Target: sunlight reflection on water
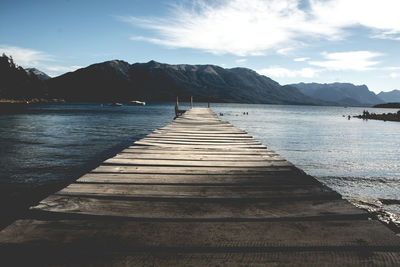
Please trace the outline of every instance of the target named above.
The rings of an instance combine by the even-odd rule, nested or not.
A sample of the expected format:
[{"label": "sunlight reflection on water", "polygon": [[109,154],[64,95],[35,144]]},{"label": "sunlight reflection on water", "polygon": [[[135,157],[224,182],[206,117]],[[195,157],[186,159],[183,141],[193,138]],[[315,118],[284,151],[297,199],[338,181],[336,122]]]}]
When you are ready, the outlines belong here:
[{"label": "sunlight reflection on water", "polygon": [[[270,149],[275,151],[297,166],[318,179],[340,193],[346,198],[366,201],[382,199],[400,200],[400,123],[369,120],[365,121],[355,118],[347,119],[348,115],[360,115],[364,109],[377,113],[397,112],[397,110],[387,109],[359,108],[296,106],[264,105],[247,105],[239,104],[235,105],[213,104],[213,110],[218,113],[223,113],[222,119],[230,122],[236,126],[245,130],[259,140]],[[387,205],[388,210],[395,211],[400,214],[400,204]],[[250,115],[242,115],[246,111]]]}]

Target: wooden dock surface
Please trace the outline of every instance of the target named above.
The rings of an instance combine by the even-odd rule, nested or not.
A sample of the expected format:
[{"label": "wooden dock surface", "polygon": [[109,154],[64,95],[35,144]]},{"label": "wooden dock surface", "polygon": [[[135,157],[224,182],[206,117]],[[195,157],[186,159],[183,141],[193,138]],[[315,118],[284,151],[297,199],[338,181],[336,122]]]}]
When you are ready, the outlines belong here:
[{"label": "wooden dock surface", "polygon": [[26,217],[18,220],[0,232],[1,263],[9,262],[7,266],[28,264],[32,266],[60,265],[147,266],[216,266],[286,265],[311,266],[400,265],[400,238],[379,222],[370,218],[368,213],[351,205],[338,194],[309,176],[241,130],[221,120],[209,108],[193,108],[166,126],[155,131],[108,160],[67,187],[51,195],[30,210]]}]

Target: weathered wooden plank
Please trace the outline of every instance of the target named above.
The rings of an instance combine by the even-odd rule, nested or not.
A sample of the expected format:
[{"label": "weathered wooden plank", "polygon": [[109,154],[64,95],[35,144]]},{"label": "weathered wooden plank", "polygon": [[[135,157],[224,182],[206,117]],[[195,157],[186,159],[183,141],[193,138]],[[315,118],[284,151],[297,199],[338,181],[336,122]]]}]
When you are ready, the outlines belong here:
[{"label": "weathered wooden plank", "polygon": [[190,140],[204,139],[205,140],[255,140],[249,135],[237,135],[239,134],[233,135],[208,135],[202,134],[204,135],[196,134],[187,134],[167,133],[155,133],[147,135],[147,137],[156,138],[184,138]]},{"label": "weathered wooden plank", "polygon": [[277,172],[246,174],[210,174],[172,174],[140,173],[90,173],[86,174],[77,180],[78,182],[101,183],[131,183],[144,184],[148,183],[157,184],[207,184],[224,185],[228,184],[245,185],[257,184],[276,185],[285,185],[314,184],[318,183],[315,179],[309,176],[301,176],[290,171],[291,172]]},{"label": "weathered wooden plank", "polygon": [[266,148],[261,143],[257,142],[252,143],[242,142],[229,142],[224,143],[212,142],[193,142],[187,141],[189,142],[181,141],[172,141],[164,140],[166,141],[158,140],[149,140],[143,139],[139,141],[137,141],[133,144],[140,145],[147,145],[168,146],[178,146],[199,147],[214,148],[225,147],[227,148],[234,147],[255,148]]},{"label": "weathered wooden plank", "polygon": [[28,220],[19,220],[5,229],[0,234],[0,239],[4,242],[14,245],[19,244],[34,244],[40,242],[42,247],[64,245],[75,246],[83,243],[87,247],[93,247],[102,251],[141,251],[164,250],[174,252],[205,252],[214,253],[219,251],[223,252],[260,251],[280,251],[319,250],[360,250],[360,248],[369,248],[384,251],[399,251],[399,245],[398,237],[387,228],[382,226],[379,222],[364,220],[301,221],[257,222],[164,222],[145,222],[126,220],[104,220],[98,219],[76,220]]},{"label": "weathered wooden plank", "polygon": [[[160,249],[158,251],[155,249],[150,252],[135,252],[123,249],[116,251],[103,251],[99,253],[100,249],[97,247],[92,248],[83,244],[74,244],[74,246],[64,245],[41,247],[36,244],[30,244],[19,247],[18,250],[14,247],[7,247],[3,249],[4,253],[2,260],[4,262],[12,262],[14,266],[110,266],[304,266],[306,267],[313,266],[400,266],[400,252],[391,252],[373,251],[370,249],[356,250],[306,251],[302,250],[296,251],[291,250],[283,251],[277,251],[259,252],[258,250],[237,252],[219,252],[215,253],[209,252],[172,252]],[[16,258],[15,255],[23,255]]]},{"label": "weathered wooden plank", "polygon": [[219,121],[212,122],[202,121],[197,122],[199,123],[185,121],[177,122],[176,120],[161,128],[160,129],[160,130],[164,130],[173,129],[173,130],[180,129],[188,129],[186,128],[194,129],[198,128],[203,129],[208,129],[215,130],[213,129],[228,130],[233,130],[239,132],[243,132],[243,130],[239,129],[228,123],[226,123]]},{"label": "weathered wooden plank", "polygon": [[138,253],[131,255],[118,258],[109,256],[108,258],[98,260],[99,264],[138,266],[307,266],[381,266],[400,266],[400,252],[377,252],[369,251],[365,253],[358,251],[287,251],[285,252],[259,252],[237,253],[177,253],[173,255],[161,252],[157,253]]},{"label": "weathered wooden plank", "polygon": [[269,161],[265,159],[262,161],[213,161],[199,160],[195,161],[191,160],[176,160],[154,159],[137,159],[123,158],[119,158],[114,157],[103,162],[107,164],[124,165],[159,166],[159,165],[168,166],[188,166],[211,167],[225,167],[228,165],[232,165],[236,167],[246,167],[250,168],[259,167],[269,167],[273,166],[286,167],[294,166],[288,162],[284,160],[269,160]]},{"label": "weathered wooden plank", "polygon": [[[164,251],[140,252],[128,252],[124,250],[116,252],[105,252],[100,254],[92,249],[83,247],[69,247],[63,248],[68,257],[58,253],[52,249],[31,253],[35,246],[31,245],[19,250],[17,254],[22,254],[25,256],[16,258],[12,252],[8,253],[3,259],[12,261],[17,266],[30,266],[35,265],[54,266],[85,266],[89,265],[98,266],[202,266],[303,266],[307,267],[312,266],[342,266],[346,267],[359,266],[400,266],[400,252],[362,251],[339,251],[335,250],[331,251],[284,251],[266,252],[204,253],[200,252],[168,253]],[[61,259],[66,264],[60,264]]]},{"label": "weathered wooden plank", "polygon": [[152,198],[179,198],[196,199],[201,198],[224,199],[275,199],[298,198],[311,198],[315,199],[328,198],[338,198],[340,195],[328,188],[317,185],[299,185],[293,186],[289,185],[267,186],[262,185],[252,186],[248,185],[234,186],[209,186],[198,185],[194,186],[188,185],[147,185],[125,184],[95,184],[73,183],[55,194],[68,195],[95,196],[118,197],[141,198],[145,197]]},{"label": "weathered wooden plank", "polygon": [[101,216],[111,216],[137,218],[168,219],[189,219],[193,220],[202,219],[229,219],[233,221],[279,219],[285,220],[292,219],[307,218],[315,220],[327,220],[336,217],[352,216],[352,218],[359,216],[367,217],[367,213],[355,207],[344,200],[303,200],[289,201],[281,200],[277,201],[241,202],[189,202],[167,201],[145,201],[141,200],[133,201],[109,199],[102,199],[86,197],[80,197],[53,195],[45,199],[37,206],[30,210],[92,215]]},{"label": "weathered wooden plank", "polygon": [[180,147],[185,146],[188,148],[193,148],[191,149],[200,148],[219,148],[223,147],[227,149],[236,148],[243,148],[250,149],[254,148],[259,149],[265,149],[265,146],[258,144],[235,143],[219,144],[208,143],[198,144],[194,144],[182,142],[173,142],[147,141],[137,141],[133,144],[145,146],[150,146],[171,147]]},{"label": "weathered wooden plank", "polygon": [[247,133],[234,133],[228,134],[215,132],[211,133],[203,133],[194,131],[187,133],[189,132],[183,132],[165,131],[155,130],[149,135],[164,136],[177,136],[198,137],[206,137],[225,138],[223,137],[232,138],[248,138],[253,137]]},{"label": "weathered wooden plank", "polygon": [[197,122],[191,121],[192,122],[182,121],[176,121],[177,120],[174,121],[168,125],[160,129],[178,129],[185,128],[183,129],[189,128],[194,129],[198,128],[205,129],[219,129],[223,130],[228,129],[233,129],[238,131],[242,131],[232,125],[228,123],[224,123],[219,121],[203,121],[201,120]]},{"label": "weathered wooden plank", "polygon": [[294,169],[287,167],[276,166],[260,167],[209,167],[207,166],[203,167],[193,166],[195,167],[181,166],[176,167],[172,166],[120,166],[106,165],[102,165],[91,171],[93,173],[98,172],[113,173],[111,172],[124,173],[154,173],[187,174],[236,174],[259,173],[271,172],[284,171],[289,171]]},{"label": "weathered wooden plank", "polygon": [[198,145],[205,146],[203,145],[219,146],[217,147],[224,146],[230,147],[233,146],[249,146],[251,147],[255,145],[258,146],[263,145],[259,142],[247,141],[229,141],[225,142],[215,141],[197,141],[189,140],[185,141],[183,140],[179,140],[163,139],[165,140],[158,139],[154,139],[142,138],[138,144],[143,143],[160,144],[187,145],[200,146]]},{"label": "weathered wooden plank", "polygon": [[161,138],[147,137],[142,139],[141,140],[141,141],[152,142],[161,142],[182,143],[187,143],[194,144],[198,143],[203,144],[223,144],[228,145],[232,143],[235,144],[239,143],[242,144],[261,144],[260,142],[256,141],[253,139],[199,139],[177,138],[171,138],[163,137]]},{"label": "weathered wooden plank", "polygon": [[217,133],[222,133],[226,134],[231,133],[236,133],[240,134],[247,133],[243,131],[233,127],[222,127],[224,128],[218,127],[201,127],[185,126],[187,127],[179,126],[170,126],[168,127],[163,128],[164,131],[173,132],[187,132],[187,131],[191,132],[210,133],[210,134]]},{"label": "weathered wooden plank", "polygon": [[120,152],[125,153],[153,153],[160,154],[164,153],[175,154],[187,154],[191,155],[191,154],[195,155],[199,154],[208,155],[238,155],[236,156],[245,155],[279,155],[267,149],[256,149],[234,148],[222,148],[208,149],[200,148],[192,149],[194,148],[177,147],[172,150],[168,147],[150,146],[132,146]]},{"label": "weathered wooden plank", "polygon": [[209,142],[216,143],[214,142],[229,143],[237,143],[235,142],[247,143],[251,144],[257,142],[253,139],[249,138],[228,138],[226,137],[222,138],[202,137],[197,137],[189,138],[185,136],[178,136],[174,136],[154,137],[155,136],[149,137],[148,137],[144,140],[151,141],[175,141],[196,142]]},{"label": "weathered wooden plank", "polygon": [[169,133],[177,133],[182,134],[180,133],[194,134],[219,135],[228,135],[236,134],[240,135],[247,134],[247,132],[240,130],[227,130],[223,131],[211,130],[205,130],[207,129],[201,130],[190,128],[176,128],[166,129],[162,130],[162,128],[158,131],[162,132],[163,131]]},{"label": "weathered wooden plank", "polygon": [[150,160],[154,159],[175,160],[186,160],[209,161],[225,161],[228,165],[230,161],[231,162],[236,162],[240,161],[244,162],[259,161],[284,161],[285,159],[277,154],[263,155],[242,155],[238,154],[234,155],[228,155],[220,156],[222,155],[202,154],[193,154],[187,153],[183,154],[179,153],[168,153],[167,155],[162,153],[152,153],[150,156],[149,153],[118,153],[113,159],[146,159]]}]

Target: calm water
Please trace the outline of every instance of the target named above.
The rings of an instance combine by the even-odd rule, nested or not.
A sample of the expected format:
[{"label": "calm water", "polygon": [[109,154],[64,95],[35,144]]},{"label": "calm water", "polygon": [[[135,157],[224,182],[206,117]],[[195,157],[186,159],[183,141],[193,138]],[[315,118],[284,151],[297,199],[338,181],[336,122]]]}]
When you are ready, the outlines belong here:
[{"label": "calm water", "polygon": [[[279,153],[298,167],[321,181],[358,205],[378,212],[382,211],[389,212],[391,219],[399,223],[400,215],[400,123],[369,120],[365,121],[355,118],[347,119],[348,115],[360,115],[364,109],[377,113],[397,112],[397,110],[391,109],[328,107],[267,105],[215,105],[214,112],[223,113],[222,119],[230,122],[236,126],[245,130],[259,140],[269,148]],[[249,115],[242,114],[247,111]]]},{"label": "calm water", "polygon": [[[213,110],[224,115],[220,117],[247,131],[270,149],[274,150],[305,171],[339,192],[347,198],[381,205],[380,198],[384,203],[383,208],[395,214],[400,215],[400,123],[353,119],[349,120],[342,116],[361,114],[364,108],[292,106],[227,104],[213,104]],[[55,184],[60,186],[74,180],[103,161],[152,131],[169,123],[174,116],[173,103],[156,103],[142,107],[132,106],[114,107],[98,104],[62,104],[33,106],[19,114],[0,115],[0,191],[5,199],[10,196],[18,197],[18,192],[34,192],[37,187]],[[377,113],[398,111],[385,109],[369,109]],[[242,115],[246,111],[250,115]]]}]

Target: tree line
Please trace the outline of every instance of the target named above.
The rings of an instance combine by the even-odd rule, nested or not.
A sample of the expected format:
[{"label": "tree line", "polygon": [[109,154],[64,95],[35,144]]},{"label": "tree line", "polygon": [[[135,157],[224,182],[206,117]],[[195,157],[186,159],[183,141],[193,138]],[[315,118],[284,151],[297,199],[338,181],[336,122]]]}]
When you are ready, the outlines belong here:
[{"label": "tree line", "polygon": [[29,101],[36,98],[47,99],[49,96],[48,88],[45,82],[41,80],[31,71],[27,71],[23,68],[14,63],[12,56],[8,56],[3,53],[0,57],[0,98],[10,100],[22,100]]}]

